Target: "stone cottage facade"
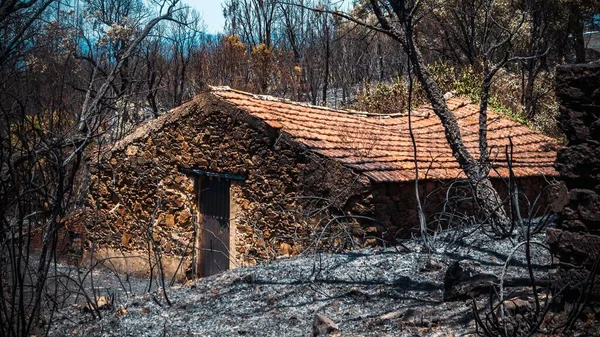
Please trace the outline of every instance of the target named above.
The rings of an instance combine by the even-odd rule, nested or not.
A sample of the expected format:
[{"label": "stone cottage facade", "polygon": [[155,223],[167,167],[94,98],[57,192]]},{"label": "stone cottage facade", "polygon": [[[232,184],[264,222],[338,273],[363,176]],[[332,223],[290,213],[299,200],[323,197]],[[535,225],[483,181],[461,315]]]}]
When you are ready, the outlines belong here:
[{"label": "stone cottage facade", "polygon": [[[414,161],[406,116],[389,117],[360,112],[340,111],[241,92],[224,87],[213,87],[192,100],[139,128],[111,148],[100,151],[90,170],[89,194],[83,220],[87,227],[87,240],[99,247],[108,247],[121,254],[139,255],[149,249],[174,259],[172,272],[206,276],[227,269],[288,255],[296,255],[317,249],[336,250],[350,249],[378,243],[393,243],[393,238],[409,235],[415,222]],[[513,164],[515,175],[537,190],[544,179],[557,175],[553,164],[557,147],[553,140],[489,112],[489,140],[493,161],[493,175],[499,183],[509,175],[504,154],[510,136],[514,145]],[[413,127],[417,143],[417,159],[423,196],[430,194],[445,182],[463,177],[446,142],[442,126],[430,109],[422,108],[414,113]],[[466,146],[477,150],[478,107],[454,97],[447,102],[457,115]],[[441,203],[439,199],[430,203],[432,212]]]}]

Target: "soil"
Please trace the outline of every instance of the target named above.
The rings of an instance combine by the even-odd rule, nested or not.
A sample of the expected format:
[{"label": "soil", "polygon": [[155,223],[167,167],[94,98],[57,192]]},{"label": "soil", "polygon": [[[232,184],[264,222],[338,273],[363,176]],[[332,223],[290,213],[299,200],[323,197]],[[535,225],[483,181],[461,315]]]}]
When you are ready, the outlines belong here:
[{"label": "soil", "polygon": [[[116,275],[107,271],[96,272],[98,294],[112,294],[106,297],[113,303],[100,310],[101,318],[94,317],[89,311],[85,301],[74,303],[56,313],[49,336],[311,336],[313,318],[318,312],[338,324],[340,336],[467,336],[476,334],[472,300],[444,301],[444,280],[447,268],[456,261],[466,262],[479,273],[495,275],[497,280],[505,284],[505,299],[514,296],[514,291],[527,291],[528,275],[525,263],[524,247],[519,245],[518,234],[513,239],[495,240],[478,231],[464,238],[464,231],[447,231],[439,236],[435,244],[435,252],[429,252],[418,239],[405,241],[402,246],[363,250],[340,254],[319,254],[277,260],[269,264],[235,269],[215,276],[172,286],[166,289],[169,306],[160,288],[147,292],[148,280],[131,278],[126,282],[118,281]],[[542,284],[547,277],[551,261],[546,249],[538,245],[532,245],[532,266],[537,280]],[[485,289],[478,288],[481,294],[476,294],[479,311],[487,309]],[[513,259],[506,269],[506,275],[502,276],[504,265],[511,255]],[[544,243],[546,238],[540,234],[533,240]]]}]

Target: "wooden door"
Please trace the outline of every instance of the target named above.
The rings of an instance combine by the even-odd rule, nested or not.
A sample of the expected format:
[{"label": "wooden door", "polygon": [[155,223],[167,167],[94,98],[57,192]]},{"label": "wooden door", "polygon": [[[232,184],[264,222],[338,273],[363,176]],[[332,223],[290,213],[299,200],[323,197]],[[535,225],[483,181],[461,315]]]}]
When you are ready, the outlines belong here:
[{"label": "wooden door", "polygon": [[198,254],[200,265],[200,276],[204,277],[216,274],[229,269],[229,246],[230,234],[229,227],[230,201],[229,190],[230,184],[229,180],[205,177],[200,184],[200,208],[202,215],[202,222],[200,228],[201,241]]}]

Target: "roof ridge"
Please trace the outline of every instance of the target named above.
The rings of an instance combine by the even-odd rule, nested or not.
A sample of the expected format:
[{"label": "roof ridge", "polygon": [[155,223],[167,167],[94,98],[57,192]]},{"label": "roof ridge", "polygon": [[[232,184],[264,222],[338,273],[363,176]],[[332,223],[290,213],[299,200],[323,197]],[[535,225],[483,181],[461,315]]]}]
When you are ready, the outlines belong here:
[{"label": "roof ridge", "polygon": [[306,103],[302,102],[294,101],[290,99],[273,96],[272,95],[256,94],[232,88],[228,86],[209,86],[211,89],[211,91],[229,91],[262,100],[267,101],[284,103],[289,104],[317,109],[334,112],[343,113],[360,114],[365,115],[370,113],[365,111],[360,111],[349,109],[335,109],[323,106]]},{"label": "roof ridge", "polygon": [[[372,112],[350,109],[336,109],[324,106],[316,105],[308,103],[295,101],[287,98],[278,97],[270,95],[259,94],[255,94],[241,90],[235,89],[228,86],[208,86],[211,92],[227,91],[243,95],[264,101],[283,103],[298,106],[305,107],[354,116],[384,119],[408,116],[408,112],[391,113],[387,114]],[[432,105],[424,104],[414,108],[410,111],[412,115],[416,117],[429,118],[431,115],[429,111],[422,111],[425,110],[433,110]],[[454,111],[470,104],[463,96],[454,96],[453,97],[445,98],[446,104],[447,104],[453,101],[457,104],[449,111]]]},{"label": "roof ridge", "polygon": [[[228,91],[265,101],[275,102],[288,104],[305,107],[349,115],[364,117],[372,117],[384,119],[398,117],[404,117],[408,115],[408,112],[392,113],[386,114],[350,109],[338,109],[302,102],[294,101],[290,99],[273,96],[272,95],[256,94],[232,88],[228,86],[209,86],[211,92]],[[426,112],[424,113],[417,110],[424,108],[421,106],[412,110],[412,113],[417,113],[416,116],[421,117],[428,118],[430,114]]]}]

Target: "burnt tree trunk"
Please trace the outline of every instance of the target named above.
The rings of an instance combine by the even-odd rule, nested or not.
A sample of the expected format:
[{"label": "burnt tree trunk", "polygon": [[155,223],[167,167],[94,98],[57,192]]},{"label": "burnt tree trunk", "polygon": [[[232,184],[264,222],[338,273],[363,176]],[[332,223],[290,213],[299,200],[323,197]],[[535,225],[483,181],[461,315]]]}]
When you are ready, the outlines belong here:
[{"label": "burnt tree trunk", "polygon": [[586,62],[584,33],[584,24],[580,7],[574,5],[571,7],[571,11],[569,21],[569,26],[571,33],[573,41],[572,41],[575,54],[575,63],[584,63]]},{"label": "burnt tree trunk", "polygon": [[405,51],[413,66],[413,71],[422,86],[433,109],[443,125],[446,139],[459,165],[474,188],[475,196],[485,216],[492,224],[496,224],[503,228],[509,225],[510,221],[503,206],[502,199],[493,186],[488,176],[489,168],[489,163],[487,159],[487,142],[486,138],[487,120],[485,112],[487,108],[487,93],[482,94],[482,115],[480,122],[480,142],[480,154],[485,157],[481,160],[476,160],[467,149],[464,144],[456,117],[448,107],[442,91],[427,69],[423,66],[425,62],[418,47],[414,42],[412,27],[412,19],[413,11],[405,9],[403,1],[391,1],[390,4],[399,22],[399,28],[394,27],[384,15],[377,0],[371,0],[371,6],[381,26],[381,31],[400,43]]},{"label": "burnt tree trunk", "polygon": [[[429,100],[435,113],[440,119],[444,128],[446,139],[457,161],[475,190],[475,196],[484,214],[489,220],[502,226],[508,225],[510,221],[504,209],[502,199],[493,186],[488,176],[490,163],[487,154],[487,133],[484,128],[480,132],[480,161],[476,160],[469,152],[464,144],[456,117],[448,107],[441,90],[427,70],[422,67],[423,59],[418,49],[411,41],[408,45],[410,49],[409,57],[413,60],[415,73]],[[487,107],[487,97],[482,97],[481,109],[485,112],[481,115],[484,120],[480,121],[480,125],[485,125],[487,121],[486,111]]]},{"label": "burnt tree trunk", "polygon": [[325,40],[325,63],[324,78],[324,82],[322,90],[322,105],[327,107],[327,93],[329,85],[330,69],[330,39],[329,28],[327,20],[327,16],[324,16]]}]

